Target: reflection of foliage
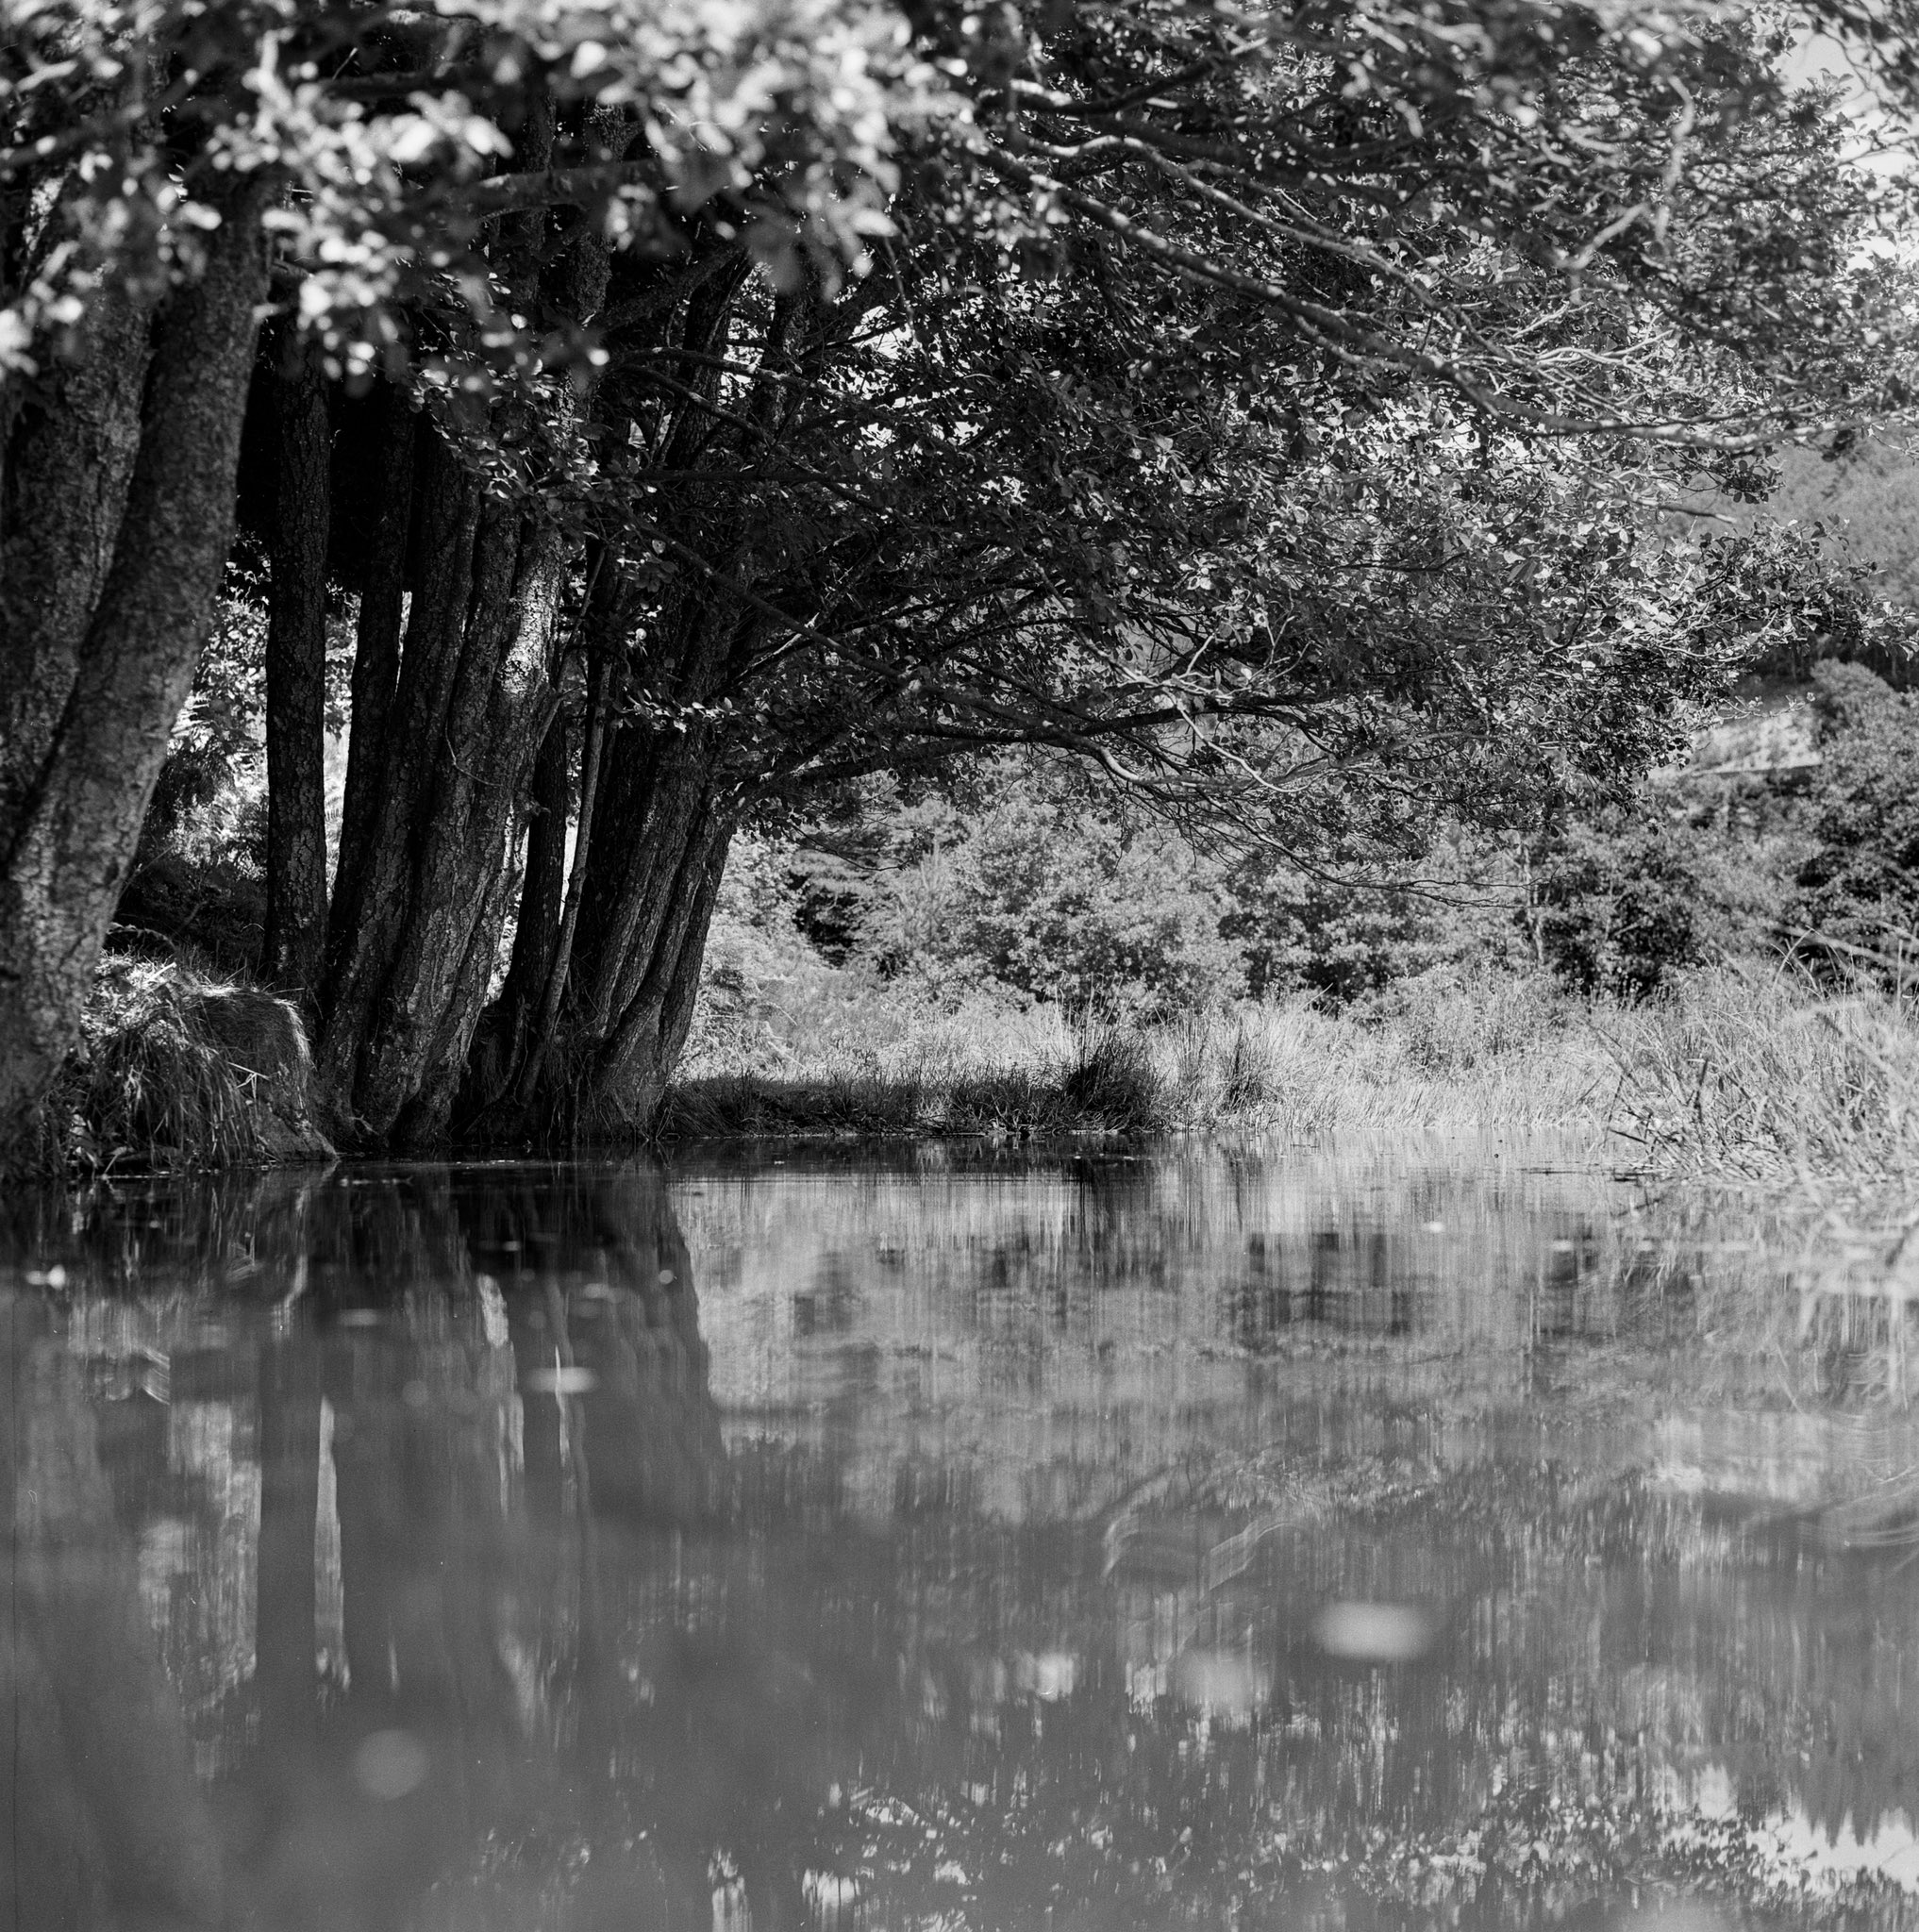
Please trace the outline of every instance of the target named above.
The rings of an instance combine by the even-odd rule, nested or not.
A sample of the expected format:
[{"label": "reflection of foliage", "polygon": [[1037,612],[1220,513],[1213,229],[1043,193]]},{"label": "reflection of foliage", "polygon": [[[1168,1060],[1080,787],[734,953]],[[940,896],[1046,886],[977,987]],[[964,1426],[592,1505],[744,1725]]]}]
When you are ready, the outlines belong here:
[{"label": "reflection of foliage", "polygon": [[1895,693],[1872,673],[1857,666],[1821,666],[1814,682],[1825,762],[1816,794],[1812,829],[1818,847],[1798,874],[1797,924],[1845,949],[1836,962],[1842,976],[1874,963],[1861,955],[1904,957],[1912,952],[1919,928],[1919,705],[1911,694]]},{"label": "reflection of foliage", "polygon": [[[1056,1161],[887,1174],[843,1153],[692,1172],[412,1169],[275,1187],[272,1214],[222,1190],[92,1196],[49,1232],[63,1269],[61,1348],[133,1351],[195,1379],[213,1484],[156,1468],[142,1404],[101,1421],[102,1456],[129,1522],[185,1524],[175,1607],[233,1587],[215,1510],[253,1473],[283,1528],[259,1597],[311,1645],[314,1500],[282,1479],[303,1452],[248,1424],[257,1401],[318,1418],[328,1391],[348,1643],[368,1642],[327,1721],[242,1697],[193,1716],[235,1799],[266,1763],[298,1775],[322,1825],[343,1779],[334,1729],[404,1723],[464,1774],[426,1924],[484,1928],[585,1923],[704,1924],[712,1890],[852,1904],[854,1923],[984,1932],[1281,1924],[1535,1928],[1707,1898],[1809,1926],[1911,1924],[1890,1885],[1819,1888],[1765,1836],[1796,1805],[1818,1831],[1872,1824],[1912,1788],[1914,1736],[1897,1697],[1914,1632],[1898,1557],[1838,1562],[1716,1531],[1695,1496],[1642,1476],[1646,1411],[1726,1418],[1701,1333],[1725,1334],[1716,1311],[1654,1295],[1606,1303],[1599,1242],[1627,1261],[1647,1224],[1594,1224],[1611,1193],[1592,1175],[1514,1185],[1323,1156],[1279,1172],[1191,1148],[1163,1163]],[[1212,1315],[1249,1265],[1248,1233],[1286,1228],[1263,1250],[1275,1282],[1336,1263],[1340,1302],[1452,1273],[1465,1326],[1351,1334],[1333,1314],[1287,1322],[1293,1351],[1251,1387]],[[1404,1669],[1327,1658],[1309,1635],[1328,1597],[1440,1605],[1438,1654]],[[1772,1410],[1714,1468],[1795,1476],[1861,1464],[1864,1439]],[[397,1901],[431,1869],[406,1826],[382,1840],[357,1803],[351,1874],[389,1876]],[[1245,1661],[1243,1707],[1203,1712],[1180,1688],[1179,1658]],[[767,1361],[809,1404],[721,1413],[726,1376]],[[1132,1417],[1168,1431],[1122,1486]],[[1383,1220],[1405,1243],[1382,1281],[1370,1237]],[[1562,1290],[1567,1322],[1542,1349],[1537,1314]],[[1487,1346],[1488,1271],[1511,1326]],[[1018,1429],[1069,1405],[1096,1427]],[[927,1374],[940,1375],[942,1427],[926,1427]],[[1715,1251],[1718,1221],[1687,1224],[1687,1242]],[[1488,1402],[1489,1357],[1512,1375]]]}]

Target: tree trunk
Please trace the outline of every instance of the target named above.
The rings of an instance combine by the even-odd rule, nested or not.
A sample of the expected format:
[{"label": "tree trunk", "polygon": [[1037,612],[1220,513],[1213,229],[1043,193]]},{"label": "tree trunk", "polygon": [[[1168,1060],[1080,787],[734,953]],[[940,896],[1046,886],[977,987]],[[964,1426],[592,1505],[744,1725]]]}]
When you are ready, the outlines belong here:
[{"label": "tree trunk", "polygon": [[[25,1155],[40,1105],[75,1039],[100,950],[136,848],[142,820],[212,617],[231,533],[237,451],[265,276],[259,183],[238,182],[207,242],[203,275],[170,297],[157,324],[136,431],[125,405],[136,379],[116,358],[142,361],[139,311],[107,302],[94,336],[95,360],[58,382],[42,412],[23,412],[9,454],[4,541],[8,625],[4,642],[8,739],[0,750],[0,1162]],[[15,611],[52,596],[42,622],[14,625]]]},{"label": "tree trunk", "polygon": [[325,932],[327,882],[325,811],[325,591],[330,509],[330,430],[325,377],[317,345],[290,317],[279,325],[275,387],[278,433],[277,478],[265,673],[268,814],[263,975],[309,1013],[320,982]]},{"label": "tree trunk", "polygon": [[531,1030],[555,968],[566,885],[571,773],[566,718],[556,712],[534,767],[526,848],[510,965],[500,997],[484,1015],[468,1063],[464,1111],[470,1114],[510,1090],[524,1063]]},{"label": "tree trunk", "polygon": [[439,437],[429,437],[419,462],[421,559],[381,759],[366,775],[376,795],[349,801],[347,818],[362,829],[358,849],[342,855],[358,887],[358,914],[340,941],[328,984],[317,1063],[329,1098],[360,1140],[411,1148],[443,1141],[464,1063],[491,981],[514,878],[512,859],[530,769],[558,707],[552,644],[566,553],[556,530],[491,497]]},{"label": "tree trunk", "polygon": [[11,1720],[9,1748],[0,1748],[0,1808],[12,1824],[0,1838],[0,1932],[48,1932],[58,1926],[217,1927],[231,1923],[219,1840],[193,1771],[192,1747],[179,1704],[161,1672],[141,1596],[138,1555],[116,1516],[81,1362],[52,1333],[48,1311],[31,1295],[14,1295],[0,1309],[0,1371],[10,1397],[0,1410],[0,1512],[8,1530],[0,1553],[0,1690]]},{"label": "tree trunk", "polygon": [[351,724],[342,826],[333,884],[328,937],[327,977],[332,978],[360,920],[364,860],[373,841],[388,749],[386,740],[398,675],[401,637],[405,619],[409,544],[414,501],[413,472],[420,420],[404,392],[390,386],[385,394],[378,507],[361,596],[351,690]]},{"label": "tree trunk", "polygon": [[315,1558],[321,1443],[321,1360],[311,1336],[297,1331],[263,1344],[259,1363],[259,1435],[260,1472],[259,1526],[256,1575],[256,1661],[254,1687],[262,1741],[276,1757],[309,1753],[318,1719]]}]

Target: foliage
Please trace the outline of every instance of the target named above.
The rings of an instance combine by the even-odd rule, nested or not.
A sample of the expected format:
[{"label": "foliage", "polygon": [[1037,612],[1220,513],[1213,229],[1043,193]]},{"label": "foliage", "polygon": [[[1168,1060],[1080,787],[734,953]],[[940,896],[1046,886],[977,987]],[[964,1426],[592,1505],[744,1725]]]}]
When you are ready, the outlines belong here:
[{"label": "foliage", "polygon": [[744,833],[734,840],[714,912],[688,1051],[694,1061],[721,1058],[737,1060],[779,1039],[783,1024],[804,1010],[819,981],[831,975],[833,968],[814,952],[797,925],[797,901],[785,877],[785,854],[776,843]]},{"label": "foliage", "polygon": [[1762,832],[1744,810],[1735,823],[1732,799],[1687,802],[1684,794],[1661,788],[1632,812],[1610,808],[1590,819],[1567,819],[1535,849],[1520,923],[1544,962],[1577,991],[1629,1000],[1648,998],[1671,984],[1675,974],[1710,959],[1761,957],[1776,950],[1788,896],[1782,864],[1803,842],[1792,836]]},{"label": "foliage", "polygon": [[1544,955],[1552,968],[1579,991],[1642,998],[1656,991],[1669,971],[1698,961],[1700,951],[1693,915],[1696,883],[1686,850],[1668,826],[1655,824],[1610,832],[1579,824],[1568,825],[1535,865],[1528,914]]},{"label": "foliage", "polygon": [[1355,1002],[1445,963],[1508,973],[1521,962],[1510,914],[1520,892],[1510,857],[1482,841],[1455,836],[1435,851],[1413,877],[1312,874],[1258,851],[1238,858],[1226,878],[1230,896],[1222,929],[1245,946],[1246,991],[1256,999],[1304,988],[1335,1004]]},{"label": "foliage", "polygon": [[938,998],[975,988],[1077,1009],[1151,1019],[1227,998],[1240,988],[1239,949],[1220,935],[1219,873],[1174,831],[1089,792],[1060,773],[1002,758],[972,775],[972,812],[937,794],[899,811],[888,831],[888,864],[876,877],[861,928],[862,950],[887,976],[902,977]]},{"label": "foliage", "polygon": [[1884,597],[1909,609],[1919,608],[1919,467],[1905,439],[1897,433],[1858,444],[1834,459],[1816,450],[1794,448],[1780,453],[1780,484],[1769,507],[1777,516],[1844,528],[1851,551],[1878,568],[1877,586]]},{"label": "foliage", "polygon": [[1895,693],[1871,672],[1855,665],[1821,665],[1813,682],[1825,760],[1813,803],[1811,828],[1817,847],[1798,873],[1794,922],[1826,956],[1821,964],[1844,979],[1864,970],[1904,983],[1912,970],[1906,962],[1919,943],[1919,702],[1911,693]]},{"label": "foliage", "polygon": [[213,826],[191,827],[188,821],[225,791],[262,794],[265,697],[266,585],[263,572],[242,557],[230,563],[215,624],[203,647],[192,691],[170,737],[167,758],[142,828],[143,845],[182,837],[198,858],[215,838],[229,845],[234,841]]}]

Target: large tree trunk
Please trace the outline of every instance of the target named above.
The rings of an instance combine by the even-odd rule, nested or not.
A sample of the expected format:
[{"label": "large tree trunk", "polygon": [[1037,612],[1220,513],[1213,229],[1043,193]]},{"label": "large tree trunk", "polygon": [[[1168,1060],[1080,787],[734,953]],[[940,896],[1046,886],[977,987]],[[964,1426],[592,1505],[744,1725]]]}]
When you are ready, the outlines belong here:
[{"label": "large tree trunk", "polygon": [[353,1135],[364,1141],[421,1148],[442,1141],[491,980],[515,875],[513,858],[530,769],[557,708],[552,644],[566,553],[558,533],[522,509],[492,498],[440,438],[429,437],[419,460],[421,561],[380,759],[362,773],[373,797],[349,795],[344,823],[358,828],[355,850],[342,843],[342,868],[355,882],[357,911],[340,935],[325,1000],[317,1063],[327,1092]]},{"label": "large tree trunk", "polygon": [[22,410],[9,438],[4,513],[6,742],[0,746],[0,1163],[26,1149],[39,1106],[74,1040],[103,941],[135,852],[141,823],[213,614],[232,529],[235,466],[265,273],[259,183],[238,183],[207,242],[204,274],[166,301],[145,355],[145,318],[121,297],[101,304],[87,366],[59,377],[42,408]]},{"label": "large tree trunk", "polygon": [[302,336],[291,317],[279,327],[275,377],[278,452],[265,678],[268,813],[263,972],[267,982],[309,1011],[319,985],[325,931],[327,886],[325,811],[325,591],[330,509],[330,429],[326,391],[317,342]]}]

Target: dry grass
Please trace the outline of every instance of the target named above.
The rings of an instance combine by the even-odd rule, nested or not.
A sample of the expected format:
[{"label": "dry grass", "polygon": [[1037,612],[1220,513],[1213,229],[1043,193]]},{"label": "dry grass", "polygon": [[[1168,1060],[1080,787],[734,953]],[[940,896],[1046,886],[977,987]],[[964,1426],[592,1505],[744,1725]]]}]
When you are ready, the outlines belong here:
[{"label": "dry grass", "polygon": [[690,1060],[669,1104],[666,1131],[675,1135],[826,1132],[1038,1134],[1072,1130],[1262,1129],[1302,1141],[1343,1131],[1480,1126],[1510,1131],[1574,1126],[1620,1136],[1648,1171],[1700,1180],[1786,1184],[1823,1210],[1871,1196],[1896,1204],[1919,1164],[1919,1015],[1911,1000],[1862,988],[1835,998],[1792,969],[1726,966],[1689,976],[1670,997],[1638,1008],[1572,1001],[1543,978],[1520,977],[1471,987],[1437,974],[1407,982],[1366,1011],[1327,1012],[1299,1001],[1205,1013],[1147,1029],[1071,1021],[1050,1008],[1015,1013],[984,1005],[949,1014],[904,1011],[867,999],[850,1024],[822,1024],[749,1044],[734,1039]]}]

